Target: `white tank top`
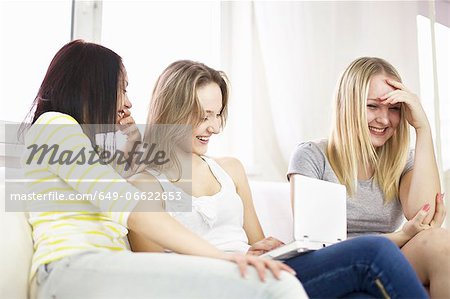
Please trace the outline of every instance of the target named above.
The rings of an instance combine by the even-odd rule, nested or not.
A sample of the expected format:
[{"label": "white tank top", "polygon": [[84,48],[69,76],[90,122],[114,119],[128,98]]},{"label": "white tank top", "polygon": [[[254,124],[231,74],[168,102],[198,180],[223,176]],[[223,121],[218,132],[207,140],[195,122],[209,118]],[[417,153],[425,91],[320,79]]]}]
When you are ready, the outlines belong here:
[{"label": "white tank top", "polygon": [[246,253],[250,247],[248,244],[248,239],[243,227],[243,218],[244,214],[242,201],[236,190],[235,184],[228,174],[212,159],[202,156],[202,158],[208,165],[212,173],[221,186],[220,191],[212,196],[207,196],[195,197],[186,193],[180,188],[171,183],[164,174],[157,173],[149,169],[148,172],[157,178],[162,187],[165,192],[181,192],[182,200],[184,203],[192,201],[192,212],[180,212],[179,202],[173,201],[166,201],[166,210],[176,219],[186,227],[200,236],[222,251]]}]

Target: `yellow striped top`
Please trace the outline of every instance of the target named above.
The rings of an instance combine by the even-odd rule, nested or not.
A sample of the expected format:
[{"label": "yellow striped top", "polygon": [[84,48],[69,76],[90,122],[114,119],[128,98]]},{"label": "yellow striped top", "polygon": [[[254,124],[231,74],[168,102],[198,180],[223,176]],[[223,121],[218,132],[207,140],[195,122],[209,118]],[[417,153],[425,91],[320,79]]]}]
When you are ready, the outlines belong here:
[{"label": "yellow striped top", "polygon": [[[31,280],[40,265],[52,262],[73,254],[85,251],[117,251],[128,250],[124,239],[128,233],[127,226],[127,220],[130,213],[137,203],[134,199],[126,200],[126,194],[140,191],[129,184],[109,165],[98,163],[87,164],[88,153],[94,151],[89,139],[75,119],[68,115],[56,112],[46,112],[30,128],[25,137],[25,150],[22,160],[29,193],[44,195],[57,194],[67,199],[76,196],[97,194],[96,199],[86,200],[44,201],[35,199],[29,202],[29,222],[33,229],[34,252],[30,275]],[[73,152],[71,164],[51,163],[51,153],[43,154],[43,150],[31,152],[34,144],[39,147],[46,144],[49,148],[53,145],[58,145],[57,154]],[[75,153],[79,152],[83,147],[85,152],[85,162],[81,156],[75,158]],[[104,198],[114,193],[116,200]],[[60,161],[64,160],[64,156],[60,155]],[[99,194],[103,194],[102,201]]]}]

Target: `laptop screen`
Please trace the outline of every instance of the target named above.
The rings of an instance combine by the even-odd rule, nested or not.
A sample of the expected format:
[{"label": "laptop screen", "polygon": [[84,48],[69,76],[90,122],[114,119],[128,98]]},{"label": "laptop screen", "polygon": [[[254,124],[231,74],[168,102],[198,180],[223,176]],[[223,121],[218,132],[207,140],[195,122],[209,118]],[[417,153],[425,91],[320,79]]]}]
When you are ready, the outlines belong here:
[{"label": "laptop screen", "polygon": [[346,189],[344,185],[307,177],[299,174],[293,174],[291,179],[293,185],[291,193],[291,198],[293,203],[294,225],[294,239],[298,241],[307,241],[331,244],[347,239]]}]

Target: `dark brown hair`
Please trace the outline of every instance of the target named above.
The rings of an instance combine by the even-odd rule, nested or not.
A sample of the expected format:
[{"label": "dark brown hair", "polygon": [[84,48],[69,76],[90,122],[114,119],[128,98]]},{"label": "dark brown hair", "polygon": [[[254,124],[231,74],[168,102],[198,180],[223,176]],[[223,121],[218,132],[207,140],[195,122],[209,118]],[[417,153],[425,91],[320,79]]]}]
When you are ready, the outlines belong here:
[{"label": "dark brown hair", "polygon": [[[121,57],[113,51],[100,45],[80,40],[74,40],[61,48],[56,54],[52,60],[34,101],[28,117],[32,125],[44,112],[55,111],[70,115],[81,124],[100,124],[95,128],[101,131],[110,131],[107,127],[116,123],[117,111],[118,91],[121,86],[124,76],[124,69]],[[96,132],[85,132],[92,141]]]}]

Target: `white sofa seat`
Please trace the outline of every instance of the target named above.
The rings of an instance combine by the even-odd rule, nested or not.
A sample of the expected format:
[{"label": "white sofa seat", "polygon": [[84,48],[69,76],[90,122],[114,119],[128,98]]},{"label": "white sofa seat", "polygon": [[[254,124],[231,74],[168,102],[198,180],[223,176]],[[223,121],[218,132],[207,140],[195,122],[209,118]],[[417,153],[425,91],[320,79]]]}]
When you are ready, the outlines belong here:
[{"label": "white sofa seat", "polygon": [[5,202],[4,196],[5,192],[3,184],[0,188],[1,199],[0,203],[2,207],[0,213],[0,236],[1,240],[0,251],[0,268],[2,272],[0,280],[0,298],[26,299],[28,290],[28,279],[33,251],[33,245],[30,225],[28,223],[24,212],[4,212]]}]

